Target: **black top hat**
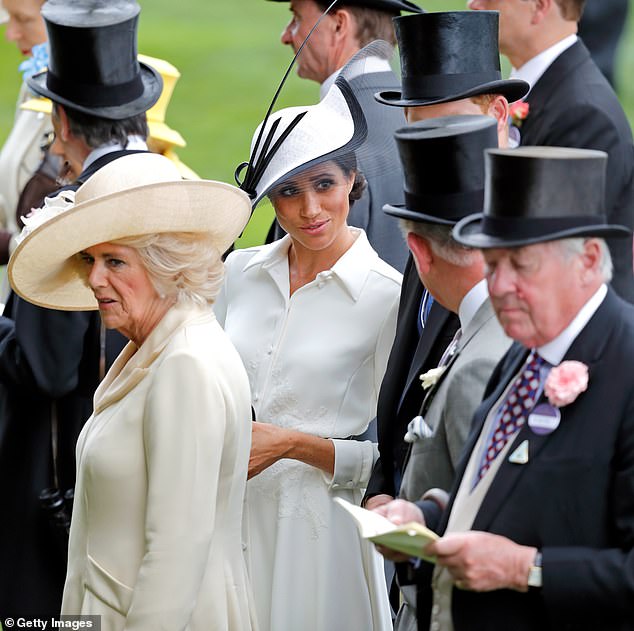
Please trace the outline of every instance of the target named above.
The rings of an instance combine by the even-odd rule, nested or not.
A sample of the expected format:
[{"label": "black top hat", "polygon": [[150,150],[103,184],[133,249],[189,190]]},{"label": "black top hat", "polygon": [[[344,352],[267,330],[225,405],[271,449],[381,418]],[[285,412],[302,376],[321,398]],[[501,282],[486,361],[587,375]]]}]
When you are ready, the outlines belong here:
[{"label": "black top hat", "polygon": [[[423,9],[408,0],[339,0],[333,9],[335,9],[339,6],[360,6],[368,8],[387,12],[397,14],[403,11],[418,13],[423,12]],[[290,0],[271,0],[279,2]],[[325,2],[327,6],[331,2]]]},{"label": "black top hat", "polygon": [[488,150],[486,154],[486,188],[484,212],[467,217],[457,224],[453,233],[454,238],[464,245],[478,248],[517,247],[548,241],[580,236],[616,237],[630,235],[630,230],[624,226],[607,224],[605,212],[605,183],[607,154],[601,151],[553,147],[522,147],[512,150]]},{"label": "black top hat", "polygon": [[378,101],[387,105],[407,107],[438,104],[484,94],[503,94],[511,103],[528,94],[529,84],[521,80],[502,80],[498,46],[498,11],[453,11],[404,16],[394,19],[401,61],[402,91],[383,91],[374,96]]},{"label": "black top hat", "polygon": [[42,15],[46,23],[50,46],[49,71],[37,74],[26,81],[35,93],[84,113],[111,120],[120,120],[146,111],[157,101],[161,93],[162,81],[159,73],[149,66],[138,62],[136,35],[140,7],[135,0],[50,0],[42,7]]},{"label": "black top hat", "polygon": [[445,117],[421,121],[397,130],[395,136],[404,172],[404,184],[405,204],[385,205],[382,210],[391,215],[420,222],[448,225],[453,225],[461,219],[476,212],[480,212],[484,204],[484,149],[498,146],[497,124],[495,119],[488,116],[465,115]]}]

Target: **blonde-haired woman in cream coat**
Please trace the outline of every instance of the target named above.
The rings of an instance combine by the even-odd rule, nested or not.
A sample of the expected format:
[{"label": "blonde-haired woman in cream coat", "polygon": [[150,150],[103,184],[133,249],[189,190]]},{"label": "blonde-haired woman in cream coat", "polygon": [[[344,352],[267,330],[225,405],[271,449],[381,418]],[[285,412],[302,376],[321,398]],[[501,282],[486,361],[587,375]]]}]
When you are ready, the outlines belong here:
[{"label": "blonde-haired woman in cream coat", "polygon": [[255,628],[251,597],[240,540],[242,512],[250,444],[250,400],[248,380],[237,353],[217,323],[210,307],[222,281],[223,269],[220,254],[236,239],[251,212],[247,196],[233,186],[214,182],[184,182],[168,159],[150,153],[123,157],[102,168],[80,188],[66,210],[64,201],[30,220],[26,235],[12,258],[9,272],[15,291],[36,304],[59,309],[99,308],[105,327],[117,329],[131,339],[94,395],[94,412],[81,433],[77,447],[78,468],[62,614],[101,615],[101,631],[249,630]]}]

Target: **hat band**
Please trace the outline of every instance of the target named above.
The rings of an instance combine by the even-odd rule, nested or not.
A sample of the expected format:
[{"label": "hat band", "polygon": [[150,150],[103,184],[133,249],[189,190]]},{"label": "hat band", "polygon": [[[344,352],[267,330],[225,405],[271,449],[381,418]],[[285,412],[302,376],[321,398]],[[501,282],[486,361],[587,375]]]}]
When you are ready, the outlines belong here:
[{"label": "hat band", "polygon": [[470,191],[436,194],[419,194],[404,191],[406,209],[450,221],[458,221],[469,214],[481,212],[484,201],[484,188]]},{"label": "hat band", "polygon": [[443,98],[452,94],[456,94],[476,88],[480,85],[501,80],[501,71],[486,71],[488,72],[472,73],[445,74],[402,76],[402,99],[419,99],[426,98],[430,99]]},{"label": "hat band", "polygon": [[589,227],[595,228],[601,225],[605,225],[605,218],[601,216],[576,215],[564,217],[532,218],[517,218],[495,217],[484,214],[482,222],[482,233],[488,236],[506,239],[524,238],[529,239],[544,237],[564,231]]},{"label": "hat band", "polygon": [[70,101],[86,107],[104,107],[128,104],[140,97],[145,90],[140,72],[131,80],[123,83],[110,85],[69,82],[48,71],[46,81],[47,88],[52,92]]}]

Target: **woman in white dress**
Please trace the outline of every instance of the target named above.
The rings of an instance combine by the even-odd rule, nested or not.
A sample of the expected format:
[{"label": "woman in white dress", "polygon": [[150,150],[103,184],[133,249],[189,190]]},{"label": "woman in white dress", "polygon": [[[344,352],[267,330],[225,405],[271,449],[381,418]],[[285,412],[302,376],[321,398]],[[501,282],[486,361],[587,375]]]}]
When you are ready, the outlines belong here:
[{"label": "woman in white dress", "polygon": [[346,225],[350,199],[359,199],[363,185],[351,148],[359,145],[365,133],[365,121],[345,81],[340,78],[323,101],[313,107],[285,109],[271,116],[255,143],[243,186],[257,202],[268,194],[286,236],[270,245],[232,252],[226,261],[227,279],[215,305],[217,316],[241,356],[249,376],[254,414],[245,525],[246,554],[260,626],[265,631],[331,631],[339,629],[366,631],[392,629],[382,562],[370,545],[360,539],[351,518],[331,500],[337,496],[359,504],[375,460],[376,446],[370,441],[356,440],[375,416],[377,397],[395,330],[401,275],[376,255],[362,230]]},{"label": "woman in white dress", "polygon": [[95,393],[94,412],[81,431],[77,446],[77,474],[62,615],[99,615],[102,631],[248,631],[257,627],[240,536],[250,443],[250,401],[248,381],[240,358],[215,319],[211,305],[223,279],[221,256],[243,229],[251,210],[248,197],[235,187],[214,181],[182,181],[177,167],[165,157],[142,152],[114,160],[91,177],[71,199],[58,199],[27,219],[26,235],[10,259],[9,276],[16,293],[40,306],[71,310],[99,309],[105,328],[115,328],[130,339]]}]

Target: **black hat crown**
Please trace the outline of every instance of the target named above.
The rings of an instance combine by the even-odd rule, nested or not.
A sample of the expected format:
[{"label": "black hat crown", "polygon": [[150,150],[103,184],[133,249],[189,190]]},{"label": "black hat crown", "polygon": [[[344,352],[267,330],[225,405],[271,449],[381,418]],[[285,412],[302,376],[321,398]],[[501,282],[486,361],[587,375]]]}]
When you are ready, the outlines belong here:
[{"label": "black hat crown", "polygon": [[522,147],[512,150],[488,150],[486,156],[486,190],[484,212],[464,219],[454,228],[454,238],[465,245],[478,248],[517,247],[542,242],[580,236],[625,236],[631,233],[625,226],[607,224],[605,212],[605,190],[607,154],[601,151],[554,147]]},{"label": "black hat crown", "polygon": [[137,44],[136,37],[140,7],[135,0],[78,0],[71,2],[60,0],[50,0],[41,8],[48,32],[50,51],[48,71],[34,76],[29,81],[29,86],[37,93],[61,104],[92,115],[110,119],[120,119],[144,112],[158,100],[163,85],[160,76],[152,67],[137,62]]},{"label": "black hat crown", "polygon": [[496,120],[488,116],[465,115],[445,117],[421,121],[397,130],[395,136],[404,173],[404,185],[405,203],[401,205],[385,205],[384,210],[390,215],[421,222],[452,225],[466,216],[482,210],[484,203],[484,150],[498,145],[497,125]]},{"label": "black hat crown", "polygon": [[481,94],[502,94],[512,101],[522,98],[528,91],[529,85],[522,80],[502,80],[498,46],[499,14],[495,11],[453,11],[402,16],[394,19],[401,61],[402,92],[388,91],[379,93],[376,99],[387,105],[406,106],[420,106],[447,102]]}]

